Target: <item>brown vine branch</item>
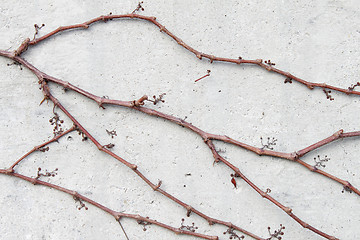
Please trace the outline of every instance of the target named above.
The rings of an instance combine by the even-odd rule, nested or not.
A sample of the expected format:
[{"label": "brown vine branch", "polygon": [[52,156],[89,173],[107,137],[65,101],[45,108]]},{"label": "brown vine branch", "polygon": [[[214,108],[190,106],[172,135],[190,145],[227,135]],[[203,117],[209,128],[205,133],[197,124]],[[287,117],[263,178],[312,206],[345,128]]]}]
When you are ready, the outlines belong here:
[{"label": "brown vine branch", "polygon": [[135,214],[131,214],[122,212],[118,212],[111,209],[95,201],[80,194],[79,193],[57,185],[42,181],[37,178],[30,177],[17,173],[13,172],[9,172],[5,169],[0,169],[0,174],[4,174],[25,180],[35,185],[42,185],[63,192],[72,196],[75,201],[79,201],[81,205],[79,208],[79,211],[82,207],[87,208],[83,202],[86,202],[94,206],[111,215],[118,221],[122,218],[130,218],[135,220],[139,222],[140,221],[150,223],[161,227],[169,230],[177,234],[188,235],[210,240],[218,240],[218,236],[211,236],[194,232],[191,231],[173,227],[157,221],[152,219]]},{"label": "brown vine branch", "polygon": [[252,188],[264,198],[268,199],[268,200],[274,204],[286,213],[303,227],[308,229],[316,233],[325,238],[332,240],[339,240],[335,237],[327,234],[321,231],[307,223],[302,220],[294,214],[293,213],[291,208],[285,206],[275,199],[269,195],[270,191],[266,190],[266,192],[263,191],[258,187],[250,180],[235,166],[223,158],[217,151],[212,141],[207,139],[206,143],[212,152],[214,157],[215,161],[220,161],[222,162],[234,171],[236,175],[240,177],[242,179]]},{"label": "brown vine branch", "polygon": [[42,83],[42,88],[45,96],[48,98],[72,120],[75,126],[79,129],[96,145],[99,150],[104,152],[116,159],[131,169],[145,182],[155,191],[156,191],[167,197],[178,204],[184,207],[187,211],[187,216],[190,216],[190,213],[194,213],[204,219],[211,225],[215,224],[215,223],[229,227],[231,227],[241,232],[258,240],[265,240],[252,233],[229,222],[227,222],[210,217],[189,205],[183,202],[177,198],[160,188],[161,184],[161,180],[157,185],[153,183],[141,173],[138,169],[137,165],[131,163],[122,158],[109,150],[103,146],[82,126],[61,104],[51,93],[48,85],[44,80]]},{"label": "brown vine branch", "polygon": [[355,95],[360,95],[360,91],[354,91],[354,89],[345,89],[326,84],[327,83],[317,83],[306,81],[288,72],[273,67],[274,64],[269,60],[264,62],[262,59],[251,60],[247,60],[240,57],[236,59],[217,57],[209,54],[203,53],[191,47],[185,43],[180,38],[176,36],[172,33],[156,20],[156,17],[150,17],[141,15],[134,13],[141,8],[135,10],[130,14],[115,15],[111,14],[107,15],[103,15],[80,24],[71,25],[67,26],[62,26],[41,37],[31,40],[28,37],[23,43],[12,55],[17,56],[26,51],[27,47],[38,44],[40,42],[51,37],[56,34],[63,31],[81,28],[86,30],[93,23],[101,21],[106,22],[109,20],[126,18],[129,19],[141,19],[152,23],[158,27],[160,31],[166,33],[170,37],[175,40],[178,44],[194,54],[198,59],[207,58],[212,63],[215,61],[232,63],[239,64],[249,64],[256,65],[271,72],[277,73],[286,77],[285,82],[289,82],[288,79],[296,81],[304,85],[310,89],[319,88],[323,89],[325,91],[332,90],[344,93],[348,95],[354,94]]},{"label": "brown vine branch", "polygon": [[13,164],[12,165],[12,166],[7,169],[8,172],[12,172],[14,171],[14,167],[20,163],[20,162],[31,154],[36,151],[42,151],[43,148],[49,144],[53,142],[58,141],[58,139],[65,135],[66,135],[71,132],[75,130],[76,130],[75,124],[74,126],[58,135],[54,136],[53,138],[46,142],[35,147],[27,153],[24,155]]},{"label": "brown vine branch", "polygon": [[[323,175],[342,184],[345,189],[349,189],[360,195],[360,191],[354,187],[348,182],[331,175],[308,164],[301,160],[300,157],[317,148],[341,138],[360,136],[360,131],[345,133],[341,130],[329,137],[302,150],[291,153],[276,152],[269,149],[254,147],[238,141],[224,135],[217,135],[208,133],[179,118],[174,117],[149,108],[143,107],[145,100],[148,100],[146,95],[139,99],[134,101],[125,101],[113,100],[96,96],[67,82],[52,77],[40,71],[19,56],[27,50],[29,46],[34,45],[62,31],[80,28],[87,28],[93,23],[100,21],[106,21],[114,19],[127,18],[135,18],[145,20],[151,22],[172,38],[180,45],[189,51],[193,53],[200,59],[205,58],[209,59],[211,63],[214,61],[220,61],[239,64],[245,63],[257,65],[269,71],[277,73],[286,77],[285,81],[290,83],[294,80],[305,85],[310,89],[317,87],[322,89],[331,101],[330,90],[351,94],[360,95],[360,92],[354,90],[358,83],[352,86],[347,89],[343,89],[322,83],[314,83],[306,81],[296,77],[291,74],[272,67],[276,65],[269,60],[264,63],[261,59],[253,60],[245,60],[241,58],[235,59],[222,58],[202,53],[192,48],[170,32],[153,17],[149,17],[135,14],[135,10],[132,14],[101,16],[80,24],[60,27],[42,37],[31,40],[27,39],[22,43],[18,49],[13,52],[0,50],[0,55],[9,58],[26,67],[30,70],[39,78],[39,82],[42,86],[46,98],[48,98],[68,116],[85,136],[89,138],[100,150],[110,155],[130,168],[150,186],[155,190],[159,192],[181,205],[187,209],[188,215],[193,212],[204,218],[211,224],[218,223],[240,231],[251,236],[248,232],[239,229],[230,223],[210,218],[169,194],[160,188],[160,183],[156,185],[152,183],[143,175],[138,170],[136,165],[130,163],[108,150],[106,145],[102,145],[86,131],[68,111],[60,104],[58,100],[51,95],[47,82],[50,81],[61,85],[66,89],[70,89],[83,95],[97,102],[101,108],[105,104],[117,105],[130,108],[155,116],[165,119],[187,128],[201,136],[212,152],[216,162],[222,162],[232,169],[237,177],[240,177],[264,198],[266,198],[284,211],[302,226],[328,239],[336,239],[336,238],[326,234],[306,223],[293,214],[292,210],[281,204],[270,196],[268,191],[264,192],[242,174],[239,169],[219,155],[214,146],[213,140],[217,140],[232,144],[254,152],[259,155],[266,155],[291,160],[300,164],[312,171]],[[0,173],[11,175],[15,174],[13,168],[23,159],[29,155],[26,155],[14,163],[9,169],[0,171]],[[255,239],[262,239],[258,237]]]},{"label": "brown vine branch", "polygon": [[[281,152],[255,147],[231,138],[225,135],[220,135],[208,133],[198,128],[182,119],[163,113],[153,109],[147,108],[142,105],[136,106],[135,102],[140,102],[139,100],[135,101],[124,101],[105,98],[94,95],[82,89],[62,80],[50,76],[40,71],[23,59],[19,57],[15,58],[31,70],[38,76],[47,80],[58,84],[76,92],[96,102],[101,106],[105,104],[122,106],[134,109],[152,116],[156,116],[175,123],[181,126],[185,127],[199,135],[205,140],[219,140],[245,149],[253,152],[260,156],[265,155],[289,160],[297,162],[309,169],[309,170],[320,174],[340,183],[345,187],[349,187],[360,196],[360,191],[353,186],[347,181],[340,179],[325,172],[317,169],[306,163],[299,158],[305,155],[305,154],[332,142],[340,138],[344,138],[360,136],[360,131],[344,133],[340,130],[331,136],[321,141],[301,150],[290,153]],[[142,104],[146,96],[144,96],[140,99]]]},{"label": "brown vine branch", "polygon": [[[334,141],[336,137],[331,137],[298,152],[292,153],[285,153],[259,148],[242,143],[226,136],[218,135],[207,133],[187,122],[181,119],[159,112],[155,110],[140,106],[136,106],[133,101],[123,101],[113,100],[96,96],[70,84],[70,83],[55,78],[43,73],[22,58],[16,56],[15,59],[31,70],[42,79],[57,83],[71,90],[73,90],[95,101],[101,106],[104,104],[118,105],[132,108],[148,114],[163,118],[172,121],[193,131],[201,136],[205,140],[218,140],[236,145],[256,153],[259,155],[265,155],[283,158],[295,161],[306,167],[310,170],[319,173],[336,181],[350,188],[354,188],[350,183],[333,176],[308,164],[298,158],[303,155],[311,149],[314,149],[328,143]],[[295,216],[291,216],[303,226],[323,236],[329,236],[329,239],[333,239],[332,236],[323,233],[309,225],[306,224]],[[103,152],[105,148],[98,143],[97,145],[95,139],[91,139],[85,129],[82,129],[85,135],[89,137]],[[342,135],[342,137],[348,137],[359,136],[360,132],[353,132]],[[55,105],[59,107],[62,111],[66,110],[60,107],[57,100],[50,98],[49,94],[45,93],[45,96],[51,99]],[[129,165],[129,163],[125,161],[123,163],[132,169],[137,167]],[[122,162],[123,160],[116,157],[109,151],[112,156]],[[360,191],[355,188],[354,192],[360,195]],[[77,122],[74,118],[70,119],[78,126]],[[136,100],[141,103],[145,97]],[[262,197],[264,192],[258,189]],[[71,118],[66,112],[64,113]],[[220,159],[215,158],[215,161]],[[283,205],[283,210],[286,209]]]},{"label": "brown vine branch", "polygon": [[[50,90],[47,84],[44,82],[42,88],[46,97],[48,98],[66,114],[74,123],[77,127],[83,131],[90,140],[94,142],[98,149],[107,153],[124,164],[130,168],[141,178],[149,185],[155,190],[161,193],[184,207],[187,208],[188,212],[187,215],[189,216],[191,212],[195,212],[191,206],[187,205],[168,193],[163,190],[158,186],[154,184],[141,173],[137,168],[137,166],[130,163],[105,148],[87,132],[73,116],[60,104],[58,100],[51,95]],[[239,169],[219,155],[210,139],[204,139],[205,142],[209,147],[213,154],[215,159],[224,163],[229,167],[240,177],[257,192],[264,198],[268,199],[270,201],[285,212],[302,226],[328,239],[334,240],[338,238],[336,238],[323,232],[319,230],[307,223],[302,220],[294,214],[293,214],[291,209],[283,205],[278,201],[273,198],[267,193],[263,191],[259,188],[241,173]],[[205,219],[210,219],[206,215]],[[201,216],[203,215],[197,214]]]},{"label": "brown vine branch", "polygon": [[[354,187],[348,182],[335,177],[321,170],[316,169],[312,166],[310,167],[304,162],[297,158],[313,147],[311,146],[297,153],[283,153],[254,147],[240,142],[225,136],[210,134],[205,132],[189,123],[188,123],[181,119],[159,112],[155,110],[135,105],[133,101],[119,101],[98,97],[70,84],[58,79],[49,76],[36,69],[36,68],[32,66],[28,69],[35,71],[37,76],[40,76],[40,79],[45,79],[59,84],[67,88],[75,91],[97,102],[101,106],[104,104],[110,104],[128,107],[144,112],[150,115],[154,115],[174,122],[191,130],[198,134],[205,140],[219,140],[230,143],[254,152],[260,155],[266,155],[279,157],[295,161],[306,167],[310,170],[321,174],[341,183],[344,186],[352,188]],[[332,236],[323,233],[300,220],[299,221],[295,215],[291,217],[293,218],[303,226],[323,236],[328,236],[332,240]],[[89,137],[98,147],[103,152],[105,148],[98,143],[97,145],[96,140],[91,138],[84,128],[85,135]],[[66,110],[60,107],[57,100],[50,98],[50,93],[45,93],[45,96],[51,99],[62,111]],[[314,145],[319,147],[332,141],[334,137]],[[120,158],[114,157],[132,169],[137,167],[129,165],[129,163]],[[343,135],[343,137],[358,136],[360,132],[354,132]],[[26,66],[30,64],[19,57],[14,57]],[[269,196],[264,194],[264,192],[259,189],[257,191],[260,195]],[[145,97],[143,97],[136,101],[140,103],[144,101]],[[286,212],[286,207],[277,205]],[[78,126],[77,122],[73,117],[72,121]],[[359,194],[359,189],[354,191]],[[221,159],[215,158],[215,161]],[[64,113],[71,118],[66,112]],[[109,153],[109,155],[115,156]],[[255,190],[257,189],[252,186]]]},{"label": "brown vine branch", "polygon": [[304,149],[291,153],[287,153],[274,151],[260,148],[246,144],[231,138],[225,135],[220,135],[207,133],[189,123],[182,119],[160,112],[159,111],[141,106],[135,106],[142,104],[147,97],[146,95],[135,101],[128,101],[116,100],[97,96],[71,84],[71,83],[61,80],[44,73],[36,68],[24,59],[18,56],[13,57],[9,51],[1,54],[2,50],[0,50],[0,55],[7,57],[25,66],[36,75],[39,79],[53,82],[62,86],[67,89],[74,91],[98,103],[99,107],[106,104],[111,105],[116,105],[131,108],[147,114],[165,119],[187,128],[198,134],[204,138],[221,141],[235,145],[253,152],[261,156],[264,155],[286,159],[294,161],[298,158],[303,156],[307,153],[332,142],[340,138],[343,138],[360,136],[360,131],[358,131],[343,133],[343,129],[341,134],[336,133],[332,136],[323,140]]}]

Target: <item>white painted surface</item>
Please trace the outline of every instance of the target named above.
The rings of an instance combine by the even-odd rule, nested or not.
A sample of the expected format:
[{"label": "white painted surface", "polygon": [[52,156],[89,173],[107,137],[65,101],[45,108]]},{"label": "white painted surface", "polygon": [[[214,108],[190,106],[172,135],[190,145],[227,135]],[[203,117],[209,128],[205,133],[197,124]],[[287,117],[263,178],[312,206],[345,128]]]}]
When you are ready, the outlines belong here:
[{"label": "white painted surface", "polygon": [[[284,78],[253,66],[239,66],[198,60],[149,23],[136,20],[120,20],[96,24],[87,30],[63,33],[29,50],[23,57],[46,73],[70,82],[94,94],[122,100],[134,100],[145,94],[150,96],[166,93],[166,103],[149,107],[180,117],[209,132],[227,135],[251,145],[260,146],[260,137],[274,137],[278,139],[275,150],[287,152],[296,151],[327,137],[340,129],[351,131],[359,131],[359,97],[333,93],[334,101],[329,101],[320,89],[311,91],[297,83],[283,84]],[[312,82],[322,82],[346,88],[359,81],[360,8],[357,1],[148,1],[144,3],[145,15],[154,16],[172,32],[196,49],[216,56],[271,59],[280,68]],[[94,103],[72,92],[65,93],[53,85],[54,93],[84,126],[103,144],[115,143],[114,152],[133,163],[153,182],[163,180],[163,189],[196,208],[213,217],[232,222],[263,237],[268,237],[267,227],[277,228],[280,223],[286,226],[284,240],[323,239],[303,228],[272,204],[265,200],[240,179],[236,190],[230,182],[231,171],[222,164],[213,164],[212,155],[200,137],[174,124],[127,109],[116,107],[101,109]],[[58,167],[59,174],[48,181],[77,191],[115,210],[142,214],[179,228],[183,216],[188,224],[195,222],[199,232],[228,239],[229,235],[222,235],[226,228],[219,226],[208,226],[207,222],[194,215],[186,219],[184,209],[152,190],[126,167],[102,153],[91,142],[84,142],[73,132],[71,141],[65,138],[50,146],[50,152],[32,154],[15,170],[34,177],[38,167],[51,170]],[[354,194],[342,193],[342,186],[286,160],[259,156],[227,144],[215,143],[224,151],[223,155],[263,190],[270,188],[272,196],[293,210],[303,220],[327,233],[342,239],[356,239],[360,234],[359,224],[360,198]],[[6,176],[0,176],[0,239],[125,239],[120,227],[112,217],[91,206],[88,211],[78,211],[72,198],[62,193]],[[0,110],[0,130],[1,168],[7,167],[31,148],[52,137],[52,127],[48,121],[52,116],[52,103],[38,105],[43,97],[39,90],[36,77],[27,70],[20,71],[17,66],[8,66],[9,60],[0,57]],[[31,4],[20,1],[6,1],[0,5],[0,49],[16,49],[25,38],[33,36],[35,23],[47,25],[39,32],[44,34],[60,26],[79,23],[110,12],[120,14],[131,12],[137,5],[137,1],[109,1],[100,3],[80,1],[37,1]],[[335,142],[305,156],[304,160],[312,164],[315,155],[328,156],[332,159],[326,164],[326,171],[351,182],[355,186],[360,186],[359,137]],[[193,239],[186,236],[179,236],[155,226],[150,226],[145,233],[135,221],[126,219],[122,222],[130,239]],[[207,69],[211,69],[211,76],[194,84],[195,79],[205,74]],[[111,140],[105,130],[117,130],[118,136]],[[71,126],[71,121],[58,111],[65,120],[65,126]]]}]

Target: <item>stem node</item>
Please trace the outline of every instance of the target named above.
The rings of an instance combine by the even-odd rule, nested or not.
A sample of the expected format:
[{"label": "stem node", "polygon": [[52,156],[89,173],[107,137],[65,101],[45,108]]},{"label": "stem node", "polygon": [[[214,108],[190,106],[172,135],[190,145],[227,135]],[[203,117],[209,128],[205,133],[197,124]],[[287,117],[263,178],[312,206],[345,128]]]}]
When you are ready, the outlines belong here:
[{"label": "stem node", "polygon": [[23,42],[19,47],[18,49],[14,51],[14,55],[16,56],[20,56],[22,53],[26,51],[29,45],[30,39],[31,38],[26,38]]},{"label": "stem node", "polygon": [[193,208],[189,205],[186,206],[187,211],[187,215],[186,213],[187,217],[190,217],[190,215],[192,211]]},{"label": "stem node", "polygon": [[132,103],[133,107],[139,107],[145,104],[144,101],[147,100],[148,100],[148,96],[146,95],[143,96],[137,100],[133,101]]},{"label": "stem node", "polygon": [[286,210],[285,211],[287,214],[291,214],[292,213],[292,209],[288,207],[284,209]]},{"label": "stem node", "polygon": [[162,182],[160,179],[158,183],[155,187],[153,187],[154,192],[155,191],[157,191],[160,187],[162,183]]},{"label": "stem node", "polygon": [[5,170],[5,174],[9,175],[13,173],[14,173],[14,169],[11,167]]}]

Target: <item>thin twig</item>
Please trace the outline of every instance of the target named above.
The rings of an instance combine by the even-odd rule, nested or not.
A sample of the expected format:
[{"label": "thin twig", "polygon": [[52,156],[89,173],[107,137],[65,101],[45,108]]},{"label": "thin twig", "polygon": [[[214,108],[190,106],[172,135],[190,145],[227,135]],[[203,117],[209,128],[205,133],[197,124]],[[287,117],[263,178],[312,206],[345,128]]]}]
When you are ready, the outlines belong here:
[{"label": "thin twig", "polygon": [[[59,84],[67,88],[75,91],[87,97],[96,101],[99,105],[108,104],[119,105],[132,108],[146,113],[150,115],[154,115],[171,121],[188,128],[201,136],[205,141],[212,140],[219,140],[230,143],[249,150],[261,155],[266,155],[279,157],[295,161],[305,166],[307,165],[298,159],[298,155],[295,153],[282,153],[255,147],[237,141],[226,136],[216,135],[207,133],[202,130],[183,120],[157,111],[155,110],[140,106],[136,106],[133,101],[121,101],[113,100],[96,96],[70,84],[70,83],[54,78],[40,71],[23,59],[18,56],[14,57],[32,71],[41,79],[45,79]],[[108,150],[95,140],[84,128],[80,130],[96,144],[99,150],[106,152],[136,172],[137,165],[131,164]],[[58,100],[51,95],[45,81],[42,81],[43,85],[42,86],[45,92],[45,96],[53,101],[55,105],[59,107],[74,123],[75,125],[79,127],[79,123],[59,104]],[[329,240],[335,238],[320,231],[305,223],[294,215],[287,213],[289,215],[303,226],[322,236],[327,236]],[[341,183],[346,186],[352,186],[351,184],[335,177],[330,177],[330,174],[326,174],[321,170],[311,170],[321,174]],[[280,204],[276,204],[276,200],[272,201],[272,202],[286,212],[287,208]],[[357,132],[346,134],[344,137],[358,136]],[[253,187],[258,192],[263,196],[269,196],[263,194],[264,192]],[[234,170],[238,170],[237,168],[230,164],[226,164]],[[145,181],[143,175],[139,173],[138,175]],[[151,185],[147,183],[154,188],[154,184]]]},{"label": "thin twig", "polygon": [[[343,184],[344,188],[350,189],[360,195],[360,192],[348,182],[331,175],[308,164],[302,161],[300,157],[313,150],[341,138],[360,136],[360,132],[353,132],[345,133],[341,130],[333,135],[323,140],[297,152],[289,153],[278,152],[266,149],[254,147],[238,141],[224,135],[217,135],[208,133],[179,118],[174,117],[142,106],[147,97],[134,101],[126,101],[112,100],[96,96],[59,79],[50,76],[40,71],[25,60],[21,56],[30,46],[35,45],[44,40],[60,32],[67,30],[81,28],[87,29],[92,23],[120,18],[141,19],[151,22],[159,27],[160,31],[165,33],[175,40],[178,44],[194,54],[200,59],[205,58],[209,59],[211,63],[215,61],[219,61],[240,64],[244,63],[257,65],[269,71],[277,73],[286,77],[285,83],[294,80],[306,86],[310,89],[319,88],[323,90],[331,101],[330,90],[351,94],[360,95],[360,92],[354,90],[357,85],[344,89],[321,83],[312,83],[296,77],[291,74],[273,67],[275,64],[269,60],[263,63],[262,59],[250,60],[246,60],[241,58],[233,59],[217,57],[199,52],[188,45],[169,31],[157,21],[155,17],[149,17],[136,14],[134,12],[131,14],[101,16],[80,24],[61,27],[41,37],[32,40],[26,39],[17,50],[11,52],[0,50],[0,55],[11,59],[26,67],[30,70],[38,77],[46,97],[48,98],[66,114],[82,132],[86,136],[102,151],[112,156],[130,168],[141,178],[156,191],[161,193],[181,205],[187,209],[188,215],[193,212],[207,220],[210,224],[217,223],[222,224],[231,228],[241,231],[231,224],[210,218],[188,205],[169,194],[160,188],[161,183],[156,185],[152,183],[138,170],[136,165],[130,163],[110,151],[105,147],[108,145],[102,145],[85,130],[79,123],[60,103],[57,99],[52,96],[46,82],[49,81],[54,82],[79,93],[97,102],[101,107],[105,104],[117,105],[132,108],[150,115],[156,116],[176,123],[193,131],[201,136],[212,152],[216,161],[221,161],[233,170],[237,176],[242,178],[247,183],[264,198],[266,198],[284,211],[302,226],[328,239],[336,239],[336,238],[326,234],[306,223],[293,214],[291,209],[286,207],[270,196],[268,191],[264,192],[243,175],[239,169],[219,155],[213,144],[212,140],[218,140],[238,146],[254,152],[260,155],[267,155],[291,160],[300,164],[312,171],[321,174],[338,182]],[[16,175],[13,168],[23,159],[34,151],[33,150],[13,164],[13,166],[6,170],[0,170],[0,173],[11,175]],[[151,222],[145,217],[139,221]],[[83,195],[80,199],[87,201]],[[250,235],[243,229],[243,233]],[[41,181],[36,179],[31,182]],[[80,194],[72,195],[78,197]]]},{"label": "thin twig", "polygon": [[[310,168],[301,160],[299,158],[314,150],[341,138],[357,137],[360,136],[360,131],[349,132],[345,133],[341,130],[335,133],[331,136],[301,150],[288,153],[275,151],[257,147],[238,141],[225,135],[219,135],[206,132],[186,121],[180,118],[160,112],[156,110],[145,107],[142,105],[143,101],[142,99],[141,104],[134,104],[134,102],[138,102],[140,100],[134,101],[128,101],[116,100],[100,97],[90,93],[65,81],[52,77],[40,71],[30,64],[21,58],[17,56],[23,65],[27,67],[35,73],[35,75],[46,78],[47,80],[58,84],[76,92],[96,102],[101,106],[106,104],[111,105],[116,105],[131,108],[147,114],[153,116],[159,117],[185,127],[199,135],[205,140],[216,140],[231,144],[253,152],[260,156],[270,156],[290,160],[299,163],[307,168],[311,171],[318,173],[340,183],[344,186],[348,186],[356,193],[360,196],[360,191],[350,184],[348,181],[340,179],[323,171]],[[143,97],[139,99],[145,98]]]},{"label": "thin twig", "polygon": [[55,135],[53,138],[46,142],[35,147],[24,155],[14,163],[13,163],[11,167],[8,168],[8,171],[12,172],[13,171],[15,166],[19,164],[20,162],[31,154],[36,151],[38,151],[47,145],[53,142],[58,141],[58,139],[65,135],[66,135],[71,132],[77,129],[75,128],[77,127],[73,126],[71,128],[65,131],[58,135]]},{"label": "thin twig", "polygon": [[79,199],[88,203],[108,213],[114,217],[118,222],[119,219],[124,217],[133,219],[137,221],[144,221],[156,225],[174,232],[174,233],[179,234],[188,235],[210,240],[218,240],[218,236],[211,236],[194,232],[181,229],[170,226],[152,219],[135,214],[131,214],[122,212],[118,212],[111,209],[95,201],[80,194],[79,193],[57,185],[42,181],[36,178],[29,177],[18,173],[13,172],[9,173],[6,169],[0,169],[0,174],[4,174],[22,179],[31,183],[35,185],[42,185],[66,193],[70,195],[75,199]]},{"label": "thin twig", "polygon": [[215,224],[215,223],[229,227],[231,227],[241,232],[258,240],[264,240],[264,239],[246,230],[231,223],[216,219],[208,216],[188,204],[183,202],[177,198],[160,188],[161,181],[157,184],[153,183],[147,178],[138,170],[138,166],[127,161],[116,154],[112,152],[99,143],[69,112],[51,93],[48,84],[44,81],[42,84],[42,88],[45,96],[51,100],[58,108],[62,110],[62,112],[69,117],[77,127],[79,129],[94,143],[99,150],[104,152],[108,154],[128,167],[134,172],[155,191],[160,193],[183,207],[187,210],[187,216],[190,216],[190,213],[194,213],[203,218],[211,225]]},{"label": "thin twig", "polygon": [[[348,95],[354,94],[355,95],[360,95],[360,91],[355,91],[352,89],[346,89],[337,87],[323,83],[317,83],[306,81],[288,72],[275,68],[273,65],[263,61],[262,59],[251,60],[247,60],[240,57],[235,59],[219,57],[204,53],[201,52],[193,48],[188,45],[182,40],[169,31],[165,26],[159,23],[155,18],[157,17],[140,15],[133,12],[134,13],[129,14],[115,15],[111,14],[107,15],[103,15],[80,24],[76,24],[67,26],[62,26],[41,37],[34,39],[30,41],[30,39],[26,40],[12,55],[18,56],[26,50],[28,46],[35,45],[42,41],[47,39],[58,33],[69,30],[81,28],[86,30],[93,23],[101,21],[106,22],[113,19],[141,19],[152,23],[157,26],[160,30],[176,41],[178,44],[194,54],[200,60],[204,58],[208,59],[211,63],[215,61],[232,63],[239,64],[249,64],[256,65],[270,72],[273,72],[281,75],[289,79],[296,81],[304,85],[310,89],[319,88],[324,89],[328,89],[344,93]],[[0,55],[4,55],[4,51],[0,51]]]},{"label": "thin twig", "polygon": [[236,175],[242,179],[251,187],[264,198],[268,199],[268,200],[274,204],[286,213],[297,222],[304,228],[308,229],[316,233],[325,238],[332,240],[340,240],[335,237],[327,234],[321,231],[302,220],[297,216],[293,213],[291,208],[287,207],[280,203],[280,202],[269,195],[269,191],[264,192],[258,187],[250,180],[235,166],[226,160],[217,152],[213,143],[210,139],[206,143],[212,152],[214,157],[215,161],[219,161],[223,162],[223,163],[234,171]]},{"label": "thin twig", "polygon": [[119,218],[118,222],[127,240],[129,240],[129,238]]}]

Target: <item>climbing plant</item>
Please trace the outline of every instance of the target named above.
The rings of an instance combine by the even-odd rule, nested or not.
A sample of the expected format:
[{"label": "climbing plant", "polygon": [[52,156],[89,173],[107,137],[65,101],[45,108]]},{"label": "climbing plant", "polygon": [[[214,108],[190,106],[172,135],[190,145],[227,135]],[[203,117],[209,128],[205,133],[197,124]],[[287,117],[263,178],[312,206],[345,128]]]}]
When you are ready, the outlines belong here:
[{"label": "climbing plant", "polygon": [[[166,188],[166,184],[159,175],[157,181],[142,165],[142,161],[125,158],[116,140],[123,134],[116,129],[102,125],[94,133],[83,124],[83,116],[79,116],[73,109],[77,102],[77,96],[83,97],[97,105],[99,109],[89,108],[86,118],[98,121],[94,111],[100,113],[117,109],[131,109],[126,114],[136,115],[137,118],[154,118],[161,119],[163,124],[174,124],[183,131],[198,136],[198,145],[201,141],[213,158],[207,160],[212,167],[223,166],[221,170],[231,187],[230,191],[237,191],[240,185],[247,185],[261,198],[279,209],[279,214],[286,214],[289,220],[296,222],[314,235],[329,239],[340,239],[341,236],[334,237],[334,232],[328,232],[313,224],[310,217],[291,207],[270,189],[259,186],[258,181],[249,177],[242,171],[241,163],[227,156],[226,151],[217,146],[230,146],[262,156],[289,161],[293,164],[304,167],[302,171],[306,172],[307,170],[339,185],[343,193],[355,193],[344,197],[353,198],[360,194],[358,188],[346,179],[326,171],[326,165],[334,160],[327,155],[318,153],[319,149],[337,144],[342,139],[358,139],[360,131],[348,131],[340,128],[317,141],[289,152],[276,149],[282,142],[273,136],[260,136],[259,145],[249,144],[239,138],[212,131],[205,127],[199,127],[194,118],[191,122],[187,118],[160,109],[170,105],[166,99],[172,93],[160,92],[149,95],[143,93],[130,100],[124,99],[120,96],[112,97],[91,92],[84,86],[78,86],[70,79],[61,79],[38,68],[25,57],[29,50],[36,54],[37,47],[49,41],[55,41],[60,34],[75,34],[80,31],[87,30],[97,23],[99,28],[112,21],[112,24],[121,24],[121,20],[136,20],[138,24],[149,23],[158,28],[161,34],[166,35],[168,40],[179,45],[183,53],[193,55],[193,61],[200,60],[208,62],[208,67],[200,75],[188,80],[196,84],[209,85],[216,74],[211,70],[211,66],[220,62],[227,64],[245,68],[253,66],[281,77],[281,81],[287,85],[297,85],[290,91],[308,91],[311,95],[317,88],[324,94],[320,101],[336,101],[335,93],[356,100],[360,94],[360,83],[356,80],[349,86],[336,86],[331,84],[314,82],[300,78],[294,74],[280,69],[271,59],[247,59],[242,56],[231,58],[220,57],[198,51],[165,27],[164,23],[155,17],[140,14],[144,9],[142,1],[132,12],[118,15],[112,12],[78,24],[62,26],[43,34],[45,24],[34,24],[34,36],[27,38],[14,51],[0,50],[0,55],[8,60],[7,67],[29,70],[37,80],[38,87],[34,91],[42,90],[43,98],[40,105],[51,109],[52,115],[48,122],[52,129],[51,138],[41,143],[33,143],[34,147],[17,159],[13,159],[10,165],[0,170],[3,175],[24,180],[35,185],[42,185],[62,192],[71,196],[75,202],[78,210],[88,210],[93,206],[114,217],[127,239],[133,239],[122,223],[125,219],[132,219],[141,226],[140,230],[146,231],[154,225],[171,231],[175,234],[188,235],[205,239],[241,239],[245,238],[262,239],[286,239],[286,223],[282,223],[279,227],[269,226],[267,236],[248,230],[246,225],[241,225],[235,221],[229,221],[227,216],[213,217],[211,212],[202,211],[201,206],[194,206],[192,202],[183,200],[181,190],[174,193]],[[43,158],[56,142],[73,141],[76,137],[76,132],[82,141],[76,145],[80,147],[91,142],[92,147],[102,152],[102,158],[95,160],[104,164],[115,164],[108,159],[115,159],[125,168],[129,169],[140,180],[153,190],[156,196],[161,195],[165,199],[184,209],[184,216],[174,225],[147,214],[135,214],[125,209],[108,207],[100,198],[94,199],[84,193],[83,186],[72,188],[50,182],[62,175],[62,170],[55,165],[50,170],[40,166],[38,160],[34,161],[33,176],[27,175],[17,169],[36,153],[37,159]],[[185,218],[194,215],[199,216],[198,221],[203,218],[210,226],[221,225],[224,229],[217,234],[204,232],[193,221],[190,225]],[[143,145],[157,145],[150,142],[143,142],[133,145],[140,150]],[[314,162],[305,161],[304,157],[310,155]],[[99,132],[108,137],[107,143],[100,136]],[[178,161],[186,161],[191,165],[192,159],[178,159]],[[87,173],[81,173],[76,177],[84,178]],[[234,105],[248,104],[245,102],[234,102]],[[191,177],[192,173],[185,173],[184,178]],[[127,186],[132,186],[132,181],[126,181]],[[27,100],[19,97],[19,103]],[[121,81],[118,86],[112,88],[121,88]],[[68,95],[70,100],[63,100]],[[179,150],[174,142],[174,149]],[[139,128],[148,126],[135,126]],[[147,191],[144,186],[143,191]]]}]

